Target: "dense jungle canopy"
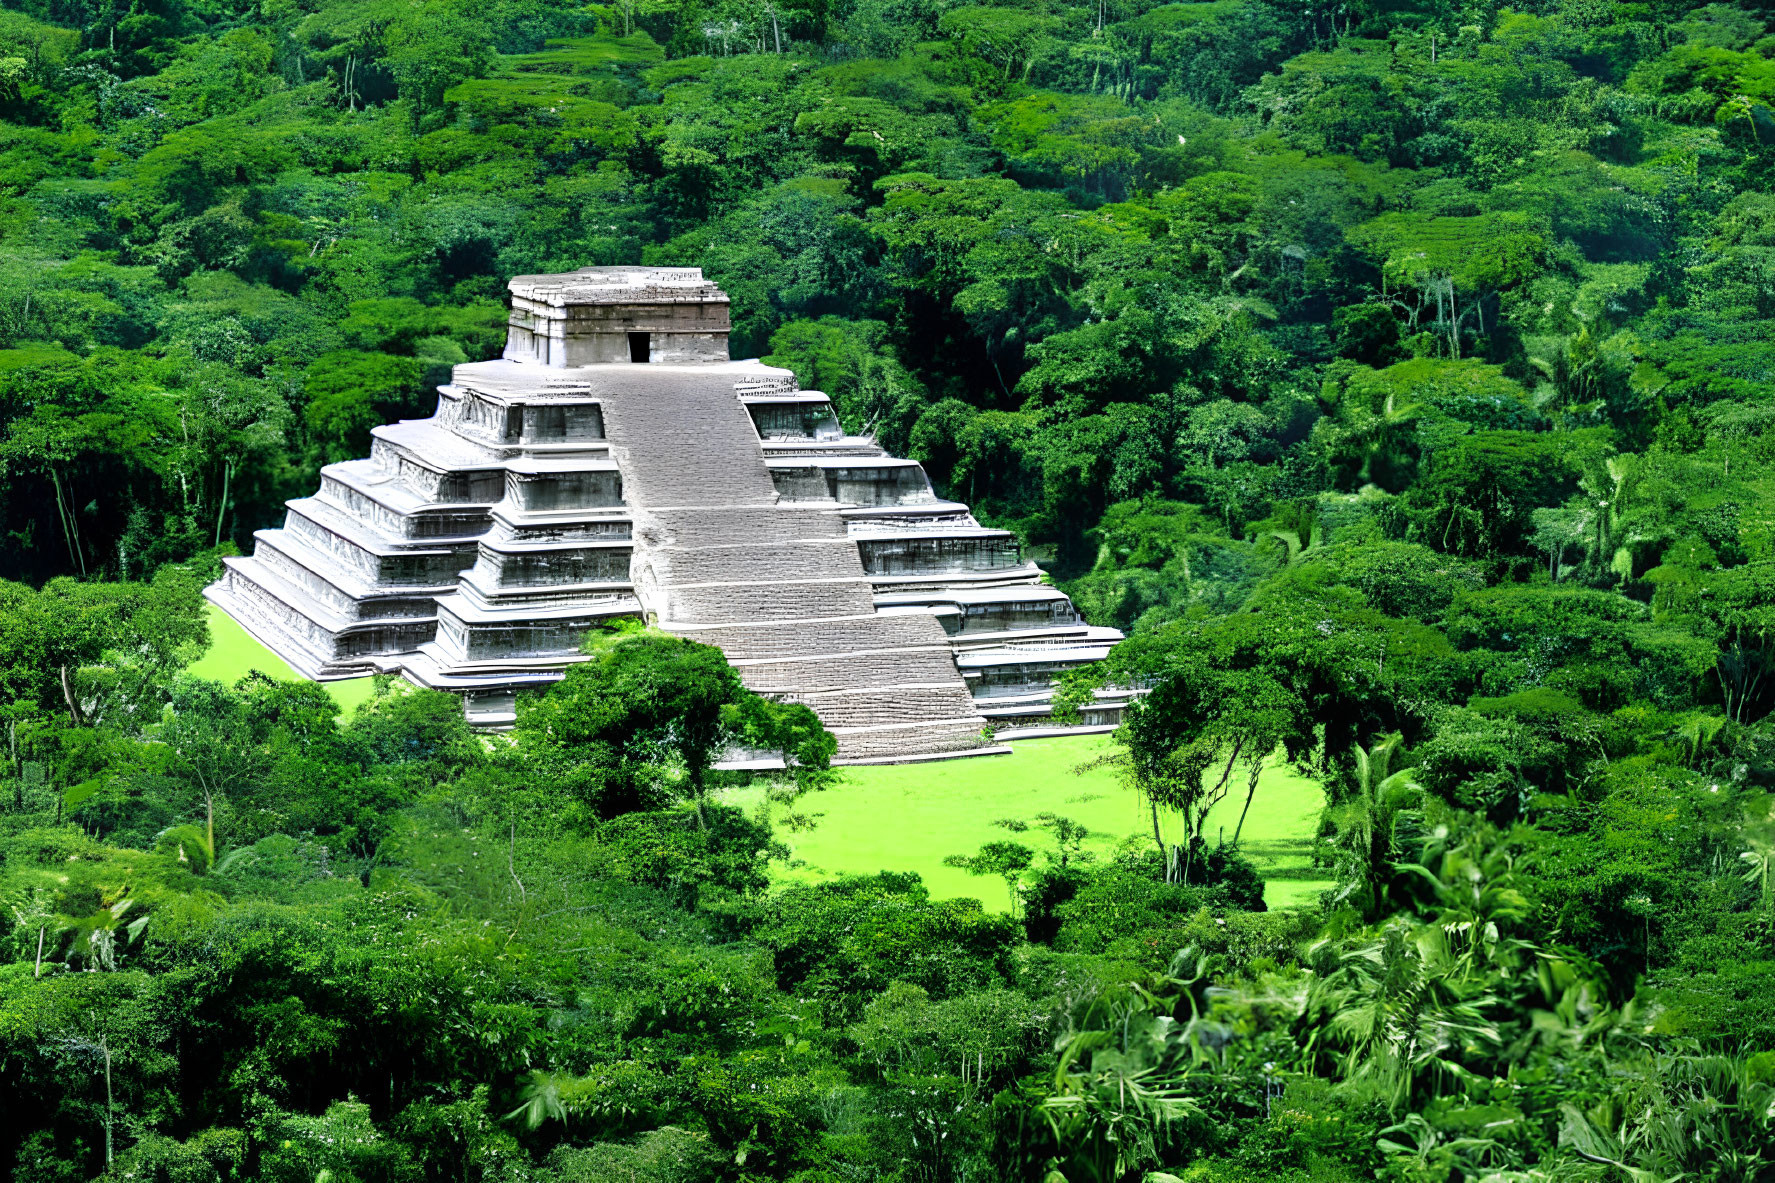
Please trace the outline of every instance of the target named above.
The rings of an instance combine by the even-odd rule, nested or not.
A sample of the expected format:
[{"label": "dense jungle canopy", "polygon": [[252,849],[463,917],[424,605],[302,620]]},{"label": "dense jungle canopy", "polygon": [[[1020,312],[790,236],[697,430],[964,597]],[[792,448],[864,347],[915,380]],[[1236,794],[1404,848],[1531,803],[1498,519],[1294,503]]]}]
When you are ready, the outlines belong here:
[{"label": "dense jungle canopy", "polygon": [[[883,0],[8,0],[0,18],[0,1167],[15,1181],[946,1183],[1775,1180],[1775,8],[1669,0],[1213,0],[1205,3]],[[208,641],[199,588],[329,462],[365,454],[372,425],[429,412],[450,365],[498,354],[509,275],[631,263],[700,265],[734,297],[733,353],[784,365],[990,523],[1015,530],[1089,615],[1131,639],[1065,687],[1073,704],[1107,681],[1149,688],[1116,738],[1117,766],[1170,832],[1093,860],[1066,816],[1006,819],[1006,839],[955,855],[1010,912],[938,899],[909,874],[784,884],[775,825],[809,824],[832,744],[809,714],[747,694],[718,652],[643,630],[612,633],[505,738],[472,736],[454,699],[387,686],[346,716],[319,687],[252,676],[226,686],[184,673]],[[1202,819],[1283,761],[1326,785],[1317,859],[1339,886],[1307,910],[1269,911],[1252,863]],[[728,742],[786,752],[761,814],[730,806],[707,759]]]}]

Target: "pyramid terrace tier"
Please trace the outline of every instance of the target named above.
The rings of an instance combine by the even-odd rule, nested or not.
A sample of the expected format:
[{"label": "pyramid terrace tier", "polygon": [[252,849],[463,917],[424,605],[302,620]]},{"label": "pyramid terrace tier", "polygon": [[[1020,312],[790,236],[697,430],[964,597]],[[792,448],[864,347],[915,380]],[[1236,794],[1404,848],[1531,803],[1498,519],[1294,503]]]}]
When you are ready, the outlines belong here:
[{"label": "pyramid terrace tier", "polygon": [[1051,646],[1008,646],[959,652],[955,659],[977,703],[985,703],[995,698],[1012,697],[1047,691],[1058,676],[1076,666],[1104,659],[1119,635],[1099,639],[1083,638],[1077,643]]},{"label": "pyramid terrace tier", "polygon": [[450,583],[471,563],[476,550],[476,536],[412,540],[385,535],[372,525],[342,509],[316,497],[288,501],[285,534],[378,587],[424,587]]},{"label": "pyramid terrace tier", "polygon": [[1076,717],[1056,718],[1052,687],[1048,687],[1023,695],[1000,695],[985,699],[975,698],[976,707],[1001,738],[1016,738],[1021,731],[1051,734],[1057,729],[1076,729],[1105,730],[1119,724],[1133,695],[1125,690],[1096,691],[1090,701],[1076,705]]},{"label": "pyramid terrace tier", "polygon": [[1078,718],[1057,719],[1054,714],[1053,694],[1056,680],[1071,669],[1103,659],[1122,634],[1112,629],[1088,629],[1069,639],[957,650],[955,659],[968,685],[976,709],[997,728],[1073,726],[1098,727],[1118,723],[1131,693],[1118,690],[1101,692],[1077,710]]},{"label": "pyramid terrace tier", "polygon": [[579,449],[601,450],[606,443],[603,407],[580,387],[535,388],[518,386],[517,375],[489,367],[510,367],[510,363],[483,363],[478,373],[441,388],[439,405],[435,420],[438,427],[500,455],[524,453],[546,454]]},{"label": "pyramid terrace tier", "polygon": [[[254,557],[224,559],[224,576],[204,594],[305,677],[322,680],[350,677],[396,668],[400,657],[434,638],[436,626],[433,598],[373,594],[344,604],[323,602],[309,590],[319,579],[290,578],[266,557],[274,552],[262,542]],[[449,588],[424,589],[439,595]]]},{"label": "pyramid terrace tier", "polygon": [[910,578],[939,579],[961,575],[992,574],[1038,575],[1040,570],[1023,558],[1016,537],[1007,531],[984,527],[956,525],[927,530],[901,530],[859,529],[852,531],[864,570],[872,579],[898,581]]},{"label": "pyramid terrace tier", "polygon": [[768,460],[772,481],[780,497],[785,501],[828,502],[865,507],[934,506],[939,502],[921,465],[914,461],[885,457],[849,456],[790,457],[776,456]]},{"label": "pyramid terrace tier", "polygon": [[851,440],[859,447],[870,447],[870,441],[846,436],[828,398],[820,392],[774,393],[740,395],[761,440],[767,443],[807,443],[830,444]]},{"label": "pyramid terrace tier", "polygon": [[919,590],[899,590],[879,593],[874,597],[878,612],[926,612],[936,617],[952,640],[963,638],[973,643],[989,643],[1007,634],[1070,636],[1086,628],[1069,597],[1059,589],[1039,582],[981,587],[934,586]]},{"label": "pyramid terrace tier", "polygon": [[409,420],[372,429],[370,465],[385,472],[426,504],[490,504],[503,498],[505,481],[502,455],[494,449],[470,442],[438,426],[435,420]]},{"label": "pyramid terrace tier", "polygon": [[454,590],[454,581],[406,586],[380,584],[365,576],[362,571],[342,565],[285,529],[256,531],[254,553],[249,557],[231,561],[242,568],[264,573],[264,577],[290,589],[289,595],[301,606],[311,605],[339,620],[349,622],[407,618],[420,619],[435,616],[435,597]]},{"label": "pyramid terrace tier", "polygon": [[[509,728],[515,720],[518,695],[543,692],[560,681],[572,665],[588,659],[582,655],[529,659],[511,657],[479,661],[458,660],[454,652],[441,655],[435,642],[402,657],[400,672],[409,682],[422,687],[455,694],[462,698],[470,724],[481,729]],[[631,613],[639,608],[631,601],[628,606]],[[617,612],[607,619],[629,614]]]},{"label": "pyramid terrace tier", "polygon": [[439,502],[426,500],[420,493],[371,459],[332,464],[322,469],[318,498],[391,538],[410,540],[473,537],[485,532],[491,524],[491,503],[462,501]]},{"label": "pyramid terrace tier", "polygon": [[829,398],[823,392],[794,390],[792,377],[780,386],[773,379],[749,378],[737,384],[740,400],[748,412],[766,458],[845,457],[878,459],[887,455],[873,437],[846,435]]},{"label": "pyramid terrace tier", "polygon": [[630,586],[633,545],[625,536],[569,542],[541,542],[483,539],[473,567],[463,573],[463,581],[489,597],[508,596],[533,596],[537,593],[559,594],[563,589],[595,589],[604,585]]},{"label": "pyramid terrace tier", "polygon": [[577,659],[587,633],[617,617],[632,618],[639,614],[635,597],[620,589],[585,594],[552,606],[534,603],[507,604],[488,601],[467,588],[457,594],[440,598],[437,603],[438,617],[436,639],[424,648],[442,672],[462,673],[470,667],[519,661],[560,663]]},{"label": "pyramid terrace tier", "polygon": [[621,472],[618,464],[608,459],[527,457],[506,462],[505,499],[513,514],[552,515],[584,510],[615,509],[625,505]]}]

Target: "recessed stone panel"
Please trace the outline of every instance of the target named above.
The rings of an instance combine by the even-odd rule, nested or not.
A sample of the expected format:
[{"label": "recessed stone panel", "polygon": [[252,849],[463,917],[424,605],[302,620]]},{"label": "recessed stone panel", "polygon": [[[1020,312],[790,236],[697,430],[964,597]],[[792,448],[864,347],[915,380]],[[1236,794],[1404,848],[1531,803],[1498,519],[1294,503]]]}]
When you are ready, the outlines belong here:
[{"label": "recessed stone panel", "polygon": [[1009,536],[978,537],[964,536],[911,537],[860,539],[858,543],[865,570],[871,575],[939,575],[1015,569],[1024,565],[1016,541]]}]

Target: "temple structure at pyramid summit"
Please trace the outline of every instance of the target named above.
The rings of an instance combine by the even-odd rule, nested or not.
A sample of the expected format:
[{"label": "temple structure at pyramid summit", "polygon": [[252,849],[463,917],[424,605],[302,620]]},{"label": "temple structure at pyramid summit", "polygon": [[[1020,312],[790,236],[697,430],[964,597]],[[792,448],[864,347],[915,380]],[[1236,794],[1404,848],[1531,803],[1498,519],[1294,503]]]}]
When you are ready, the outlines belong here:
[{"label": "temple structure at pyramid summit", "polygon": [[[729,298],[696,268],[611,267],[512,279],[508,343],[502,360],[457,365],[432,417],[375,428],[371,457],[325,467],[318,495],[290,501],[284,527],[257,532],[253,555],[230,560],[208,597],[305,676],[326,680],[383,671],[462,696],[472,722],[494,728],[513,721],[517,693],[546,687],[577,659],[586,632],[614,617],[640,617],[672,633],[720,646],[754,691],[810,705],[838,738],[840,760],[876,760],[991,750],[994,738],[1051,725],[1052,679],[1063,670],[1105,655],[1120,633],[1086,624],[1005,531],[981,526],[964,505],[937,498],[921,466],[843,431],[826,395],[800,389],[791,371],[728,358]],[[1124,699],[1108,693],[1083,711],[1084,726],[1113,724]]]}]

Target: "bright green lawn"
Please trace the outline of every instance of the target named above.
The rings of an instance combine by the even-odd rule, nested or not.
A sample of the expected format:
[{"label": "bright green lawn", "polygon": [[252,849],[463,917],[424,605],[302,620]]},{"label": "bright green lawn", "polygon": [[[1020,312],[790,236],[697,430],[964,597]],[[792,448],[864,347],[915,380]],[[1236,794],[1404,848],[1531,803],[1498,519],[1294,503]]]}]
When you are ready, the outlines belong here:
[{"label": "bright green lawn", "polygon": [[[1006,906],[1002,886],[941,864],[945,855],[971,853],[987,841],[1010,838],[1038,848],[1046,843],[1046,833],[1035,828],[1015,836],[993,823],[1002,817],[1032,821],[1036,813],[1053,812],[1074,818],[1093,831],[1088,847],[1105,853],[1130,834],[1151,841],[1150,814],[1111,769],[1073,770],[1111,749],[1107,735],[1017,741],[1010,755],[910,764],[845,768],[840,785],[800,799],[794,812],[816,819],[813,830],[785,826],[781,806],[773,812],[780,838],[791,847],[794,857],[784,876],[803,880],[880,870],[917,871],[938,899],[969,895],[1000,911]],[[1273,908],[1309,899],[1329,884],[1300,876],[1311,873],[1308,852],[1323,802],[1319,784],[1283,767],[1265,771],[1242,835],[1242,846],[1269,878],[1265,897]],[[1222,829],[1230,840],[1243,799],[1224,801],[1207,824],[1211,840]],[[728,800],[755,809],[763,800],[762,789],[732,791]],[[1175,840],[1175,821],[1167,823],[1167,840]]]},{"label": "bright green lawn", "polygon": [[[912,764],[845,768],[841,784],[798,801],[795,812],[816,819],[814,829],[794,831],[783,824],[783,809],[775,810],[779,835],[794,851],[784,877],[808,880],[839,874],[893,870],[918,872],[937,898],[971,896],[1000,911],[1006,906],[1001,885],[941,864],[945,855],[971,853],[985,842],[1013,836],[993,822],[1004,817],[1032,821],[1036,813],[1051,812],[1072,817],[1093,831],[1088,847],[1105,853],[1131,834],[1150,841],[1150,814],[1111,769],[1073,770],[1110,750],[1107,735],[1016,741],[1011,755]],[[1273,908],[1309,899],[1329,884],[1311,877],[1308,852],[1323,801],[1319,785],[1285,768],[1273,766],[1264,773],[1242,836],[1242,846],[1267,876],[1266,899]],[[276,678],[299,678],[290,666],[212,604],[207,610],[213,645],[189,672],[229,683],[256,668]],[[372,678],[325,682],[328,693],[348,712],[372,693]],[[1209,819],[1208,834],[1231,837],[1244,798],[1231,795]],[[752,809],[763,802],[761,789],[731,792],[729,800]],[[1045,845],[1046,833],[1033,829],[1015,837],[1031,847]],[[1176,839],[1174,820],[1167,825],[1167,840]]]},{"label": "bright green lawn", "polygon": [[[205,655],[187,669],[189,673],[202,678],[231,683],[255,669],[277,679],[294,680],[301,678],[284,660],[253,637],[227,614],[212,604],[207,606],[207,616],[212,642]],[[372,695],[373,678],[363,677],[322,683],[326,690],[346,714]]]}]

